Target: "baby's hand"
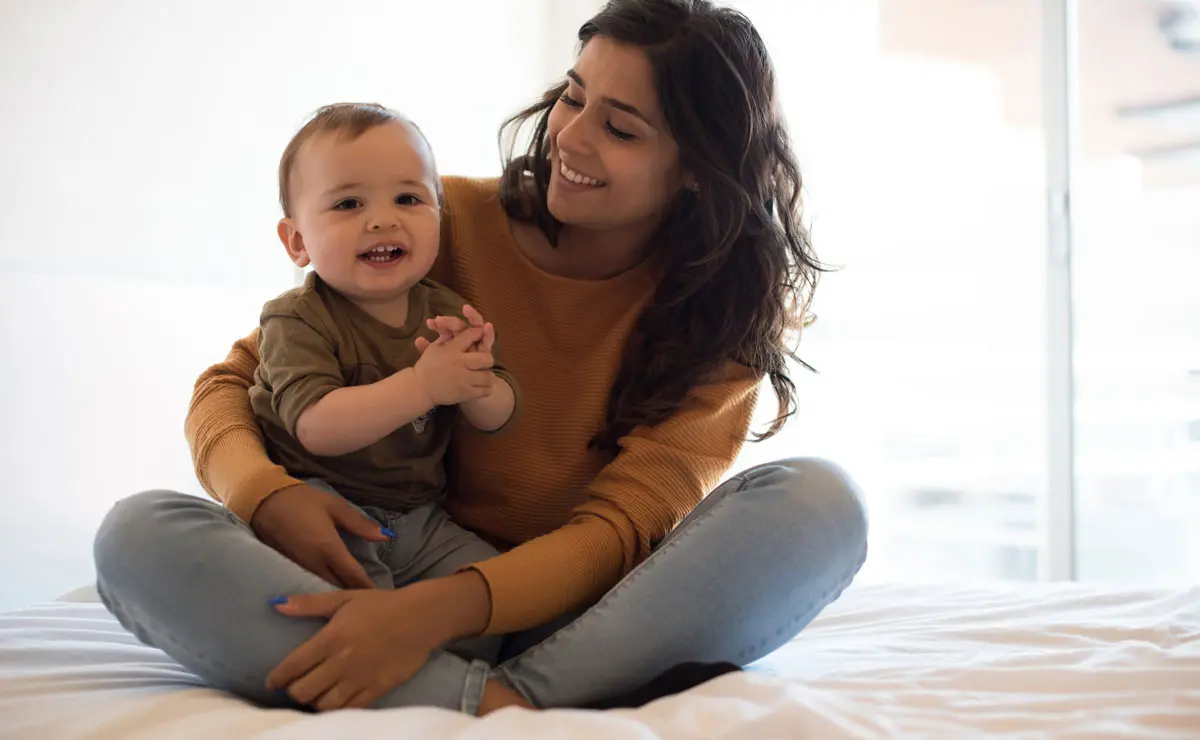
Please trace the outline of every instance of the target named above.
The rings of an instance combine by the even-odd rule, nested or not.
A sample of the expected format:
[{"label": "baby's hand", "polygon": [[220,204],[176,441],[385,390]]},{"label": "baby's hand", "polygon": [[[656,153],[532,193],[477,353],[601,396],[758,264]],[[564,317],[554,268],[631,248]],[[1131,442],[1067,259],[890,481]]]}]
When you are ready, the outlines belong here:
[{"label": "baby's hand", "polygon": [[[483,339],[473,347],[471,351],[492,351],[495,339],[494,326],[484,320],[481,314],[473,307],[466,304],[463,308],[463,315],[467,318],[467,323],[458,317],[448,316],[437,316],[426,321],[428,327],[438,334],[437,343],[446,343],[469,328],[474,327],[484,327]],[[423,352],[428,345],[428,341],[417,339],[418,349]]]},{"label": "baby's hand", "polygon": [[449,341],[444,342],[439,340],[422,348],[422,354],[414,367],[415,375],[431,405],[450,406],[490,395],[497,378],[492,370],[493,358],[490,352],[474,350],[482,341],[484,329],[480,327],[469,327]]}]

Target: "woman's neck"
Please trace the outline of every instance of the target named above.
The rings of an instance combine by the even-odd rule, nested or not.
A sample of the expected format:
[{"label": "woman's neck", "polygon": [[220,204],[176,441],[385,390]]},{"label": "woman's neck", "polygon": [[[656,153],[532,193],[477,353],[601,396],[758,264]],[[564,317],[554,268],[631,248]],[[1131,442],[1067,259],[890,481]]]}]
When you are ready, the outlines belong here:
[{"label": "woman's neck", "polygon": [[541,269],[561,277],[583,280],[603,280],[618,276],[641,264],[647,256],[647,243],[652,230],[643,226],[621,229],[595,230],[566,226],[560,231],[556,247],[552,247],[543,233],[533,225],[523,224],[513,231],[521,248],[529,259]]}]

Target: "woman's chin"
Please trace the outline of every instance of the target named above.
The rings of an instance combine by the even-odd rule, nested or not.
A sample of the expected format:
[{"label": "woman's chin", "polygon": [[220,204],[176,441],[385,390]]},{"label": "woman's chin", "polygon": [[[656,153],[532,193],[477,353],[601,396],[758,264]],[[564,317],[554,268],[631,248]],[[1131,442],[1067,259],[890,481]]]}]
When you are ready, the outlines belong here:
[{"label": "woman's chin", "polygon": [[576,223],[579,215],[576,208],[573,208],[569,197],[564,198],[562,192],[557,192],[553,182],[549,187],[547,195],[547,209],[554,218],[561,223],[566,224]]}]

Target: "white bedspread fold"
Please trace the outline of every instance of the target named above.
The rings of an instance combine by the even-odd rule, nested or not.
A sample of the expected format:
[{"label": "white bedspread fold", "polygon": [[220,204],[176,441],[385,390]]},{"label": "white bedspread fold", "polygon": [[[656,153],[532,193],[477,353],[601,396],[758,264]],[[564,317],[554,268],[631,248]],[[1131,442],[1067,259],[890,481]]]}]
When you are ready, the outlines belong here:
[{"label": "white bedspread fold", "polygon": [[1012,586],[866,586],[853,588],[796,640],[743,675],[729,675],[695,690],[631,712],[556,711],[541,713],[509,710],[481,720],[431,708],[319,715],[263,710],[204,687],[160,652],[141,645],[94,602],[52,603],[0,615],[0,738],[93,738],[100,740],[247,738],[302,740],[337,737],[505,740],[565,736],[587,740],[815,738],[821,739],[906,737],[1091,738],[1200,738],[1200,590],[1136,591],[1040,584]]}]

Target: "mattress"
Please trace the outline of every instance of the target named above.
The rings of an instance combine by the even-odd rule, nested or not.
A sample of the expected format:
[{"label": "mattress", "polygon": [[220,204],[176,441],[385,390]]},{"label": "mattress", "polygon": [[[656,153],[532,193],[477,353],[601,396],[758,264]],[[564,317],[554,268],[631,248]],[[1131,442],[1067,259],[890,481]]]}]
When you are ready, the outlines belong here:
[{"label": "mattress", "polygon": [[505,740],[512,738],[648,739],[953,737],[1048,738],[1200,738],[1200,589],[1131,591],[1068,585],[1004,586],[853,586],[800,636],[744,674],[727,675],[705,685],[636,710],[535,712],[511,709],[481,719],[429,708],[308,714],[285,710],[264,710],[205,687],[162,654],[139,644],[88,594],[0,615],[0,738],[256,738],[290,740],[342,737]]}]

